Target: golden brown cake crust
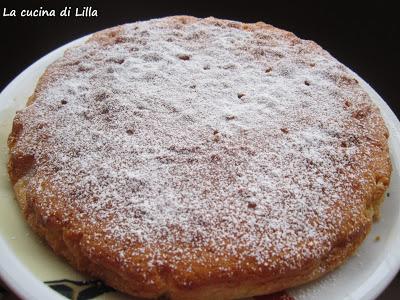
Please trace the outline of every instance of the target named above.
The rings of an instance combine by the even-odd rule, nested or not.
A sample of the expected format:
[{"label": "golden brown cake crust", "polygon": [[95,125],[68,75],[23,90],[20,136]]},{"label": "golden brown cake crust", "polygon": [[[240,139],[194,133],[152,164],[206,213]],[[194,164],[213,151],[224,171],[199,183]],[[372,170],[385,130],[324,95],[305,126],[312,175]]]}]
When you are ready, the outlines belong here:
[{"label": "golden brown cake crust", "polygon": [[198,19],[184,15],[124,25],[96,33],[83,45],[67,50],[64,56],[48,67],[24,110],[17,112],[9,139],[9,173],[19,204],[29,224],[53,249],[77,269],[101,279],[114,288],[136,296],[154,298],[165,295],[177,300],[190,299],[234,299],[270,293],[298,285],[317,278],[342,264],[356,249],[367,235],[389,182],[391,170],[387,141],[388,132],[377,108],[346,68],[313,42],[301,40],[293,34],[263,23],[245,24],[212,18]]}]

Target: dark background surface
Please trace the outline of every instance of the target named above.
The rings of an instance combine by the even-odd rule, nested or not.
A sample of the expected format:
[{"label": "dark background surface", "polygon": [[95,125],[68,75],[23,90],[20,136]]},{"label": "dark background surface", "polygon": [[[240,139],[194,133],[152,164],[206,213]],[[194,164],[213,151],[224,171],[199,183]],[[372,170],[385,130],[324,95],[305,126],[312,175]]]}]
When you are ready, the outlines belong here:
[{"label": "dark background surface", "polygon": [[[327,50],[340,61],[352,69],[368,82],[385,100],[396,114],[400,117],[400,103],[397,90],[399,83],[400,25],[398,11],[395,6],[383,1],[375,1],[371,4],[363,3],[350,5],[350,1],[345,2],[331,1],[318,2],[296,1],[235,1],[225,2],[185,1],[180,3],[171,1],[121,1],[115,0],[101,1],[41,1],[2,1],[0,19],[1,40],[0,53],[0,90],[28,66],[52,50],[68,42],[87,34],[112,26],[133,21],[178,14],[187,14],[201,17],[212,16],[248,22],[262,21],[293,32],[302,38],[314,40]],[[3,17],[3,8],[12,9],[42,8],[61,10],[64,6],[81,7],[91,6],[98,11],[99,16],[90,18],[80,17],[39,17],[35,18]]]}]

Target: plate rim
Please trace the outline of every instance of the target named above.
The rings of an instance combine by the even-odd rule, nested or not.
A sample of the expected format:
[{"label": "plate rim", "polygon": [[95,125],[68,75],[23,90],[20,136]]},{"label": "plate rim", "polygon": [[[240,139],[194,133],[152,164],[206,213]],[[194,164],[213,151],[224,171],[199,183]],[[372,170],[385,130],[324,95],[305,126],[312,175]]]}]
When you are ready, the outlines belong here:
[{"label": "plate rim", "polygon": [[[18,258],[12,251],[5,240],[4,240],[2,235],[0,235],[0,249],[2,254],[0,257],[0,278],[7,286],[14,293],[23,300],[41,300],[51,295],[53,299],[65,300],[66,298],[55,292],[41,281],[27,268],[26,268]],[[12,80],[0,93],[0,99],[5,98],[12,98],[8,95],[26,79],[29,80],[29,77],[38,69],[44,68],[44,70],[53,62],[64,53],[64,51],[83,42],[93,35],[92,33],[76,39],[65,44],[55,49],[41,57],[25,69]],[[7,107],[7,105],[0,102],[0,106],[2,109]],[[28,285],[31,289],[27,289]],[[25,282],[22,284],[19,282]]]}]

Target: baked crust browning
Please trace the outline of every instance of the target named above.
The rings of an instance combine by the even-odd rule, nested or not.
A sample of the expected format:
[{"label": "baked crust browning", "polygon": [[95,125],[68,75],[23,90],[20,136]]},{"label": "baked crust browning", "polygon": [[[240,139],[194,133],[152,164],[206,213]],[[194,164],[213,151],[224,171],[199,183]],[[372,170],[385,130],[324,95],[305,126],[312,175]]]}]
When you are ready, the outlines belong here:
[{"label": "baked crust browning", "polygon": [[67,50],[62,58],[51,64],[41,78],[25,109],[17,113],[8,142],[10,153],[8,169],[17,200],[28,223],[55,251],[78,270],[101,279],[114,288],[138,297],[151,298],[166,296],[176,300],[195,299],[236,299],[271,293],[311,281],[336,268],[352,255],[368,234],[390,180],[391,168],[387,139],[388,131],[378,109],[346,68],[313,42],[301,40],[293,34],[263,23],[247,24],[211,18],[199,19],[185,15],[124,25],[96,33],[83,45]]}]

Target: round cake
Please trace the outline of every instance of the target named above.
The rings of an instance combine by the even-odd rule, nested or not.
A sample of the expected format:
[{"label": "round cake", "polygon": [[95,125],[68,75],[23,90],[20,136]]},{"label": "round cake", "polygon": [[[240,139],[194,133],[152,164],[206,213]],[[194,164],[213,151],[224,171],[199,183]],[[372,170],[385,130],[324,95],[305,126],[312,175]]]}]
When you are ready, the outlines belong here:
[{"label": "round cake", "polygon": [[263,23],[248,24],[211,18],[200,19],[183,15],[123,25],[95,33],[84,43],[70,49],[46,69],[25,109],[17,112],[9,140],[9,173],[19,204],[28,223],[59,254],[78,270],[100,279],[118,290],[143,298],[165,297],[176,300],[235,299],[271,293],[313,280],[336,268],[352,255],[367,235],[389,182],[391,170],[388,147],[388,131],[378,109],[349,70],[314,42],[300,39],[293,34]]}]

